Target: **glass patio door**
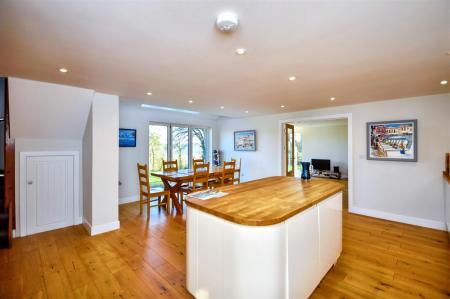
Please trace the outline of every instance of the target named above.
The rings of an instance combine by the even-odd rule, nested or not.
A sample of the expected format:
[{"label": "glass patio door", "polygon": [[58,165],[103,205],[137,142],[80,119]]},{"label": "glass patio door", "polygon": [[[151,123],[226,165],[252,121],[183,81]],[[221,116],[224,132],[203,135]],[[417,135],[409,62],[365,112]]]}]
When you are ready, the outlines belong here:
[{"label": "glass patio door", "polygon": [[[162,160],[168,160],[168,138],[169,128],[167,125],[151,124],[149,127],[149,172],[162,171]],[[158,177],[151,176],[150,179],[151,184],[162,185],[161,181]]]},{"label": "glass patio door", "polygon": [[204,128],[191,128],[192,148],[192,159],[201,159],[204,161],[208,161],[208,153],[209,133],[208,129]]},{"label": "glass patio door", "polygon": [[171,126],[171,160],[178,160],[178,169],[188,169],[190,165],[189,152],[190,151],[189,144],[189,127],[175,126]]}]

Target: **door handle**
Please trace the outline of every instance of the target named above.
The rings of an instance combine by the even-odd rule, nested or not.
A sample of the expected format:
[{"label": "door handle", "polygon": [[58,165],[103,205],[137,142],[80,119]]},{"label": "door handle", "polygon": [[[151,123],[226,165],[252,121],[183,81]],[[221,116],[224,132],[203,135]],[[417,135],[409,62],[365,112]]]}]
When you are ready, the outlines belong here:
[{"label": "door handle", "polygon": [[33,181],[31,180],[27,182],[28,185],[32,185],[33,183]]}]

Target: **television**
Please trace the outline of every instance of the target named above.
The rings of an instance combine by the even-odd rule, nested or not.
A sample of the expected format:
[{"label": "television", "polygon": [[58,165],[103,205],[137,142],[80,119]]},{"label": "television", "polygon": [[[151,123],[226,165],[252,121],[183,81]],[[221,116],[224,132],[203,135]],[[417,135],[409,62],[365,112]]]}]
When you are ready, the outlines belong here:
[{"label": "television", "polygon": [[313,167],[314,170],[321,171],[330,171],[331,169],[331,165],[330,160],[322,159],[311,159],[311,163]]},{"label": "television", "polygon": [[136,129],[129,129],[119,128],[119,147],[136,147]]}]

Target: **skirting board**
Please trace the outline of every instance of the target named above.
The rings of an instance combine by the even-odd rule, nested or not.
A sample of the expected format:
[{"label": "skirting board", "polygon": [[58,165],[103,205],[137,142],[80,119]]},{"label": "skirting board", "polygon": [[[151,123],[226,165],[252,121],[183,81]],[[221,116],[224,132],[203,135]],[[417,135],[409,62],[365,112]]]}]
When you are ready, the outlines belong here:
[{"label": "skirting board", "polygon": [[83,225],[89,234],[90,235],[92,236],[103,233],[119,229],[120,227],[120,221],[117,221],[99,225],[92,226],[85,218],[83,221]]},{"label": "skirting board", "polygon": [[135,195],[131,196],[119,198],[119,204],[123,204],[128,203],[135,202],[139,201],[139,197],[138,195]]},{"label": "skirting board", "polygon": [[348,208],[350,213],[352,213],[383,219],[391,221],[409,224],[424,227],[445,231],[446,227],[445,222],[443,222],[432,220],[414,217],[401,215],[390,213],[369,209],[361,208],[357,207]]}]

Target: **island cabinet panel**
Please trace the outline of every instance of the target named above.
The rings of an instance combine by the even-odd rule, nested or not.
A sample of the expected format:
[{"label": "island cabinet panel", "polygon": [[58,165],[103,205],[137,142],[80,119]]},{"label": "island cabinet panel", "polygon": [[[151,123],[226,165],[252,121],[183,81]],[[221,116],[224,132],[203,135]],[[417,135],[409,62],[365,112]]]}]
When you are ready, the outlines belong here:
[{"label": "island cabinet panel", "polygon": [[287,298],[307,298],[313,291],[321,279],[318,269],[320,265],[319,260],[319,233],[318,208],[315,206],[297,215],[286,221],[288,233],[288,261],[287,265],[289,274],[288,287],[289,292]]},{"label": "island cabinet panel", "polygon": [[284,222],[277,225],[260,227],[239,225],[188,207],[187,218],[189,219],[187,229],[187,288],[197,298],[285,298],[286,269],[285,265],[286,259],[286,235]]},{"label": "island cabinet panel", "polygon": [[320,251],[320,276],[321,278],[327,273],[331,266],[331,265],[335,263],[340,255],[342,250],[342,193],[338,193],[318,204],[319,214],[319,224],[320,246],[319,253]]}]

